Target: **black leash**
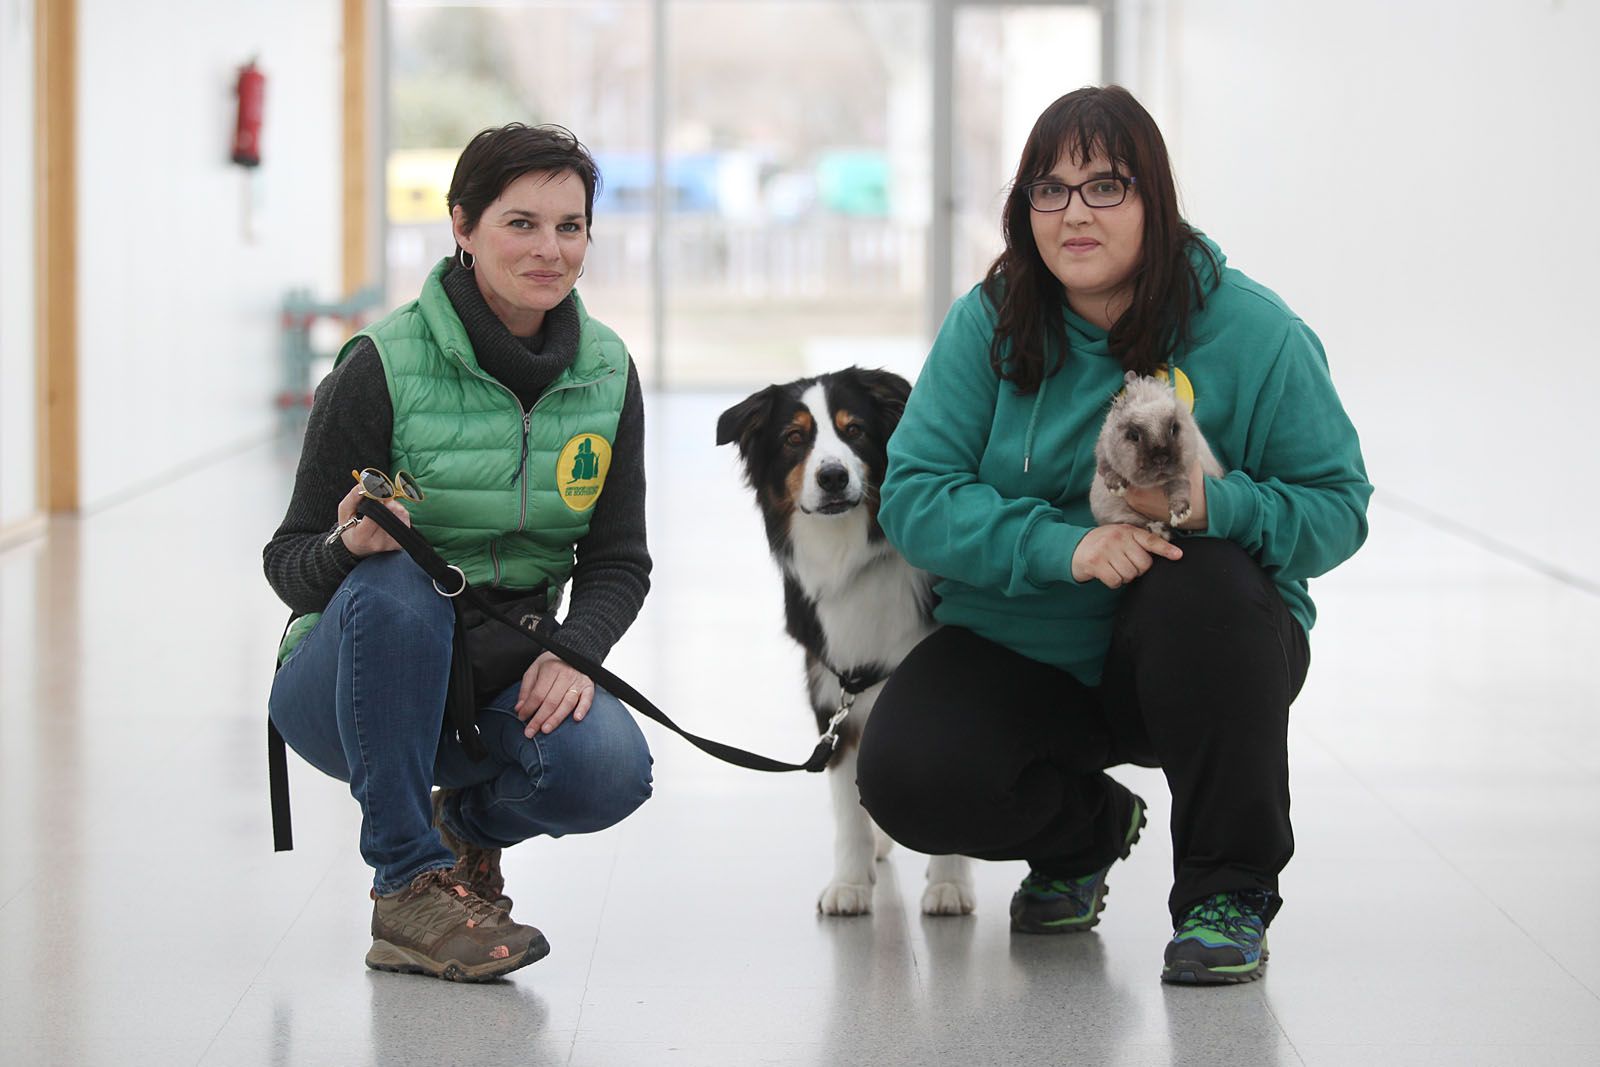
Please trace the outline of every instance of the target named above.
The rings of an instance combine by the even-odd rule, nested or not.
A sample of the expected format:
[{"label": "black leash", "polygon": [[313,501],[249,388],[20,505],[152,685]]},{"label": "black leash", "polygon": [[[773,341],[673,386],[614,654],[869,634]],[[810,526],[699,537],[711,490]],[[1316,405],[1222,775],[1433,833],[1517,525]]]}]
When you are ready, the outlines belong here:
[{"label": "black leash", "polygon": [[433,580],[436,591],[446,597],[462,596],[488,616],[575,667],[639,713],[669,729],[709,755],[739,767],[766,772],[823,771],[838,743],[838,727],[844,716],[836,715],[806,763],[786,763],[690,733],[682,728],[631,685],[584,654],[569,648],[546,633],[528,630],[507,617],[470,586],[461,570],[443,559],[423,537],[379,503],[363,497],[356,510],[382,527]]},{"label": "black leash", "polygon": [[[440,557],[423,536],[402,522],[377,501],[364,498],[358,502],[357,512],[382,526],[433,581],[436,591],[447,597],[463,597],[488,616],[577,668],[636,711],[666,727],[706,753],[733,765],[762,772],[823,771],[839,742],[838,731],[858,693],[881,679],[839,675],[845,695],[809,759],[803,764],[786,763],[687,732],[628,683],[582,653],[569,648],[548,634],[520,626],[491,604],[467,582],[461,570]],[[275,852],[293,849],[285,742],[269,718],[268,725],[269,784]]]}]

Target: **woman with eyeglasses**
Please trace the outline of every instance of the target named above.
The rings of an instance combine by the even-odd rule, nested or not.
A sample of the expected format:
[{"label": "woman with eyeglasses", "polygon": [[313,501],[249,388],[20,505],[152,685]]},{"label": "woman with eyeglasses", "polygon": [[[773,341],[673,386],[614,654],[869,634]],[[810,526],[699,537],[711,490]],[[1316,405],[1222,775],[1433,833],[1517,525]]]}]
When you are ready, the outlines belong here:
[{"label": "woman with eyeglasses", "polygon": [[[862,740],[857,775],[863,803],[886,833],[920,852],[1027,861],[1030,869],[1010,903],[1012,931],[1025,934],[1079,933],[1097,924],[1111,865],[1128,855],[1146,822],[1146,802],[1104,772],[1120,763],[1162,768],[1171,790],[1174,879],[1169,901],[1173,932],[1160,973],[1170,983],[1229,983],[1259,978],[1267,956],[1265,930],[1279,908],[1278,877],[1292,854],[1286,737],[1289,708],[1305,678],[1314,608],[1306,584],[1352,555],[1365,539],[1368,484],[1356,434],[1336,394],[1320,341],[1276,294],[1228,265],[1219,247],[1180,217],[1166,147],[1152,118],[1122,87],[1078,89],[1047,107],[1028,136],[1003,213],[1005,247],[980,284],[953,304],[891,442],[879,522],[911,562],[939,576],[938,630],[908,656],[886,685]],[[1099,429],[1127,371],[1164,378],[1191,411],[1227,473],[1190,472],[1192,512],[1170,543],[1141,525],[1095,525],[1088,501]],[[1164,491],[1129,489],[1125,501],[1152,520],[1170,518]]]},{"label": "woman with eyeglasses", "polygon": [[510,672],[521,676],[480,703],[475,724],[482,751],[443,729],[456,619],[451,602],[377,524],[355,515],[361,495],[378,498],[492,599],[537,604],[539,616],[556,610],[564,585],[572,586],[560,640],[598,662],[633,623],[648,589],[651,563],[645,539],[642,396],[635,367],[621,338],[589,314],[575,288],[589,245],[598,170],[585,148],[563,127],[512,124],[478,133],[458,160],[447,198],[457,252],[434,267],[417,298],[349,340],[315,395],[287,516],[263,552],[267,579],[296,615],[282,642],[270,703],[271,721],[290,746],[315,767],[348,783],[362,811],[360,849],[374,871],[371,967],[475,982],[495,977],[542,958],[549,946],[537,928],[511,919],[500,850],[533,837],[599,831],[625,818],[651,794],[651,758],[629,711],[586,676],[530,642]]}]

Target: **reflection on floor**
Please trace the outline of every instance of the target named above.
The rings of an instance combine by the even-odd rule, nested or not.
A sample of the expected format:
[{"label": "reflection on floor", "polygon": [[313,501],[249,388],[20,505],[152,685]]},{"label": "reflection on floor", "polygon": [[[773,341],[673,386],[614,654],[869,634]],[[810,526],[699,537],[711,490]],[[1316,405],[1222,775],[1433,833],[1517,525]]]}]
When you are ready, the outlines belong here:
[{"label": "reflection on floor", "polygon": [[[355,850],[357,813],[343,786],[294,763],[295,852],[271,853],[262,741],[269,658],[285,614],[260,577],[258,549],[277,522],[293,470],[292,444],[251,450],[0,554],[0,993],[0,1059],[9,1064],[1118,1064],[1588,1064],[1600,1062],[1600,708],[1593,662],[1600,632],[1596,598],[1457,540],[1376,498],[1370,544],[1355,561],[1313,586],[1321,609],[1310,680],[1295,709],[1292,742],[1298,857],[1286,873],[1269,977],[1252,987],[1177,990],[1158,983],[1170,855],[1159,772],[1117,772],[1153,803],[1152,832],[1111,878],[1110,904],[1098,932],[1056,939],[1011,937],[1005,907],[1022,865],[980,864],[976,915],[934,920],[917,913],[923,859],[899,850],[882,866],[875,915],[850,921],[818,918],[813,902],[830,869],[831,823],[823,781],[727,769],[647,723],[656,758],[657,796],[627,823],[601,835],[531,842],[506,854],[511,894],[554,944],[553,955],[496,986],[472,987],[365,971],[368,875]],[[657,584],[644,614],[610,663],[693,729],[793,760],[812,746],[797,655],[781,633],[780,590],[730,455],[711,446],[715,416],[729,396],[652,397],[649,483]]]}]

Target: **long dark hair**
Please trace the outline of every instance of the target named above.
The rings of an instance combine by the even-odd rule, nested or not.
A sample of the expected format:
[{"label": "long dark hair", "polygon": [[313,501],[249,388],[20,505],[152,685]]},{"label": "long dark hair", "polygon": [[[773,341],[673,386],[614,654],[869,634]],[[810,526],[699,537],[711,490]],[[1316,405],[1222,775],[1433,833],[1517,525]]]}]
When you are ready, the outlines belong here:
[{"label": "long dark hair", "polygon": [[1024,147],[1003,213],[1004,250],[994,261],[983,280],[983,291],[999,313],[989,358],[994,370],[1024,394],[1033,392],[1044,377],[1059,369],[1068,352],[1061,316],[1064,288],[1043,262],[1033,235],[1026,185],[1047,175],[1065,152],[1080,166],[1098,151],[1107,157],[1119,173],[1135,177],[1132,194],[1140,197],[1144,207],[1143,235],[1130,306],[1110,328],[1109,349],[1125,369],[1148,375],[1187,339],[1191,312],[1203,305],[1204,287],[1188,254],[1192,245],[1210,251],[1178,213],[1176,189],[1167,150],[1155,121],[1125,88],[1112,86],[1082,88],[1057,99],[1038,118]]}]

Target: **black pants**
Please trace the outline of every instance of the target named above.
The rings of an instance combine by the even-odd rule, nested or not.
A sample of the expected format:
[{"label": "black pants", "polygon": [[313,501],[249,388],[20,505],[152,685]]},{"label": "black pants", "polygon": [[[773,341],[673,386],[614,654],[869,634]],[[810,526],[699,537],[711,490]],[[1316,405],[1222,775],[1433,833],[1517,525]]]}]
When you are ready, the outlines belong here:
[{"label": "black pants", "polygon": [[1131,817],[1131,793],[1103,772],[1122,762],[1163,768],[1172,794],[1174,885],[1168,901],[1175,921],[1192,904],[1216,892],[1246,889],[1277,891],[1277,877],[1293,853],[1287,759],[1288,710],[1306,675],[1308,642],[1266,574],[1241,548],[1220,539],[1189,538],[1181,561],[1158,560],[1123,593],[1100,686],[1089,688],[1070,676],[957,627],[942,627],[911,652],[879,695],[861,741],[857,778],[862,802],[885,833],[912,849],[932,854],[959,853],[985,859],[1023,859],[1042,872],[1076,876],[1108,865],[1119,855]]}]

